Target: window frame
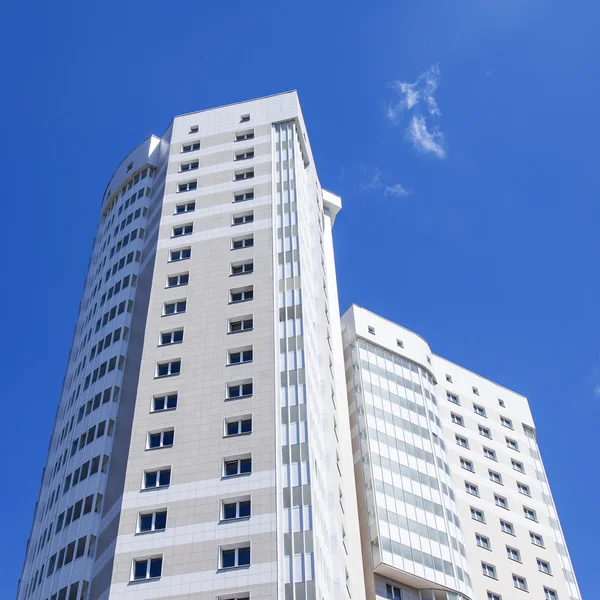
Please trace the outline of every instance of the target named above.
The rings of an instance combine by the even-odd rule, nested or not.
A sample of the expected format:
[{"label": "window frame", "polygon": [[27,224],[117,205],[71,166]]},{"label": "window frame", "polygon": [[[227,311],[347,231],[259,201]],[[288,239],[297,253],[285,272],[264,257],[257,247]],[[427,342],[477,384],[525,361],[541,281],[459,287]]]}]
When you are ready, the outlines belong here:
[{"label": "window frame", "polygon": [[[134,582],[136,583],[146,581],[151,581],[161,579],[164,565],[164,554],[156,554],[147,557],[133,558],[132,562],[130,578],[130,582]],[[135,577],[137,563],[141,563],[146,561],[146,577]],[[156,576],[151,576],[152,561],[159,560],[160,562],[160,574]]]},{"label": "window frame", "polygon": [[[149,533],[153,533],[165,531],[167,528],[167,517],[168,511],[166,507],[164,508],[153,509],[151,512],[144,512],[142,511],[138,512],[138,517],[136,531],[136,535],[144,535]],[[141,525],[141,521],[142,517],[146,517],[151,515],[152,519],[151,524],[151,528],[147,530],[142,530]],[[162,528],[156,528],[156,516],[160,514],[165,514],[165,526]]]}]

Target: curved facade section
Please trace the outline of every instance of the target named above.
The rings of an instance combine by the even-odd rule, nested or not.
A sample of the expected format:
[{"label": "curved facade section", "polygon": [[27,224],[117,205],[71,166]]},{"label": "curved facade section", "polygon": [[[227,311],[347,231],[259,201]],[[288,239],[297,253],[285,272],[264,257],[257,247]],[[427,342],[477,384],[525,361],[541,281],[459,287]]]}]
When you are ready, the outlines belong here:
[{"label": "curved facade section", "polygon": [[[367,576],[367,593],[373,594],[388,581],[421,591],[421,597],[442,598],[471,598],[471,582],[457,505],[435,393],[436,381],[429,367],[431,352],[423,339],[404,330],[403,339],[383,340],[385,347],[364,338],[375,334],[378,318],[364,324],[362,313],[349,311],[354,318],[343,322],[347,381],[352,415],[355,420],[354,454],[359,459],[356,465],[357,486],[364,486],[364,506],[362,512],[363,562],[372,569],[372,580]],[[423,596],[422,590],[431,590],[431,596]],[[422,364],[412,357],[422,358]],[[397,352],[390,350],[392,343]]]},{"label": "curved facade section", "polygon": [[103,197],[101,214],[92,252],[55,422],[17,595],[18,600],[74,599],[87,598],[105,501],[109,470],[113,456],[114,437],[131,425],[118,419],[121,404],[133,401],[125,373],[130,380],[139,367],[139,336],[134,327],[134,315],[145,313],[144,300],[139,293],[139,278],[147,230],[147,222],[155,172],[154,152],[158,144],[158,138],[149,138],[128,155],[111,179]]}]

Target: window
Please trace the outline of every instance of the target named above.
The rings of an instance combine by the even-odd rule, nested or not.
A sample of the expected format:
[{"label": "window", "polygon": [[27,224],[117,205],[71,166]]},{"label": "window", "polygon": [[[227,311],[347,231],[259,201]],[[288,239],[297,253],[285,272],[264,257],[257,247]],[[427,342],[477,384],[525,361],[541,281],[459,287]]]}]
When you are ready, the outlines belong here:
[{"label": "window", "polygon": [[498,403],[500,407],[505,407],[505,401],[501,399],[498,399]]},{"label": "window", "polygon": [[165,377],[174,375],[178,375],[181,371],[181,360],[176,360],[163,363],[158,363],[156,369],[156,377]]},{"label": "window", "polygon": [[254,178],[254,170],[252,167],[251,169],[247,169],[242,171],[236,171],[234,174],[234,180],[237,181],[245,180],[249,179]]},{"label": "window", "polygon": [[254,130],[248,130],[248,131],[236,133],[235,140],[236,142],[249,140],[254,139]]},{"label": "window", "polygon": [[224,500],[222,504],[222,520],[231,520],[251,517],[251,503],[250,498],[236,501]]},{"label": "window", "polygon": [[500,473],[490,470],[488,470],[490,480],[496,483],[501,484],[502,484],[502,477]]},{"label": "window", "polygon": [[172,237],[174,238],[192,234],[193,232],[193,224],[187,224],[181,226],[173,227]]},{"label": "window", "polygon": [[480,435],[481,435],[489,439],[491,439],[492,438],[491,431],[487,428],[480,425],[479,424],[478,428]]},{"label": "window", "polygon": [[235,192],[233,202],[241,202],[254,199],[254,190],[245,190],[247,191]]},{"label": "window", "polygon": [[465,482],[465,489],[467,493],[479,497],[479,491],[477,486],[468,482]]},{"label": "window", "polygon": [[501,596],[495,593],[487,591],[487,600],[502,600]]},{"label": "window", "polygon": [[483,452],[485,457],[490,459],[494,461],[497,461],[496,452],[486,447],[483,447]]},{"label": "window", "polygon": [[465,459],[461,457],[460,460],[460,465],[462,468],[467,470],[471,472],[474,472],[474,467],[472,461]]},{"label": "window", "polygon": [[397,346],[401,348],[404,348],[404,344],[402,340],[398,339],[396,340],[397,342]]},{"label": "window", "polygon": [[538,570],[543,573],[551,575],[551,570],[550,565],[548,562],[541,559],[537,558],[537,562]]},{"label": "window", "polygon": [[231,248],[232,250],[245,248],[254,246],[254,237],[252,234],[244,237],[238,238],[232,238],[231,243]]},{"label": "window", "polygon": [[483,575],[496,579],[496,571],[495,566],[483,562],[481,563]]},{"label": "window", "polygon": [[544,587],[544,591],[545,597],[544,595],[544,600],[558,600],[558,596],[557,592],[548,588]]},{"label": "window", "polygon": [[250,545],[244,545],[236,548],[221,548],[220,552],[221,554],[221,568],[223,569],[244,567],[250,565]]},{"label": "window", "polygon": [[246,122],[250,121],[250,114],[243,114],[245,115],[241,115],[240,122]]},{"label": "window", "polygon": [[458,415],[454,413],[451,413],[451,419],[453,423],[462,426],[464,426],[464,421],[463,417]]},{"label": "window", "polygon": [[513,428],[512,420],[509,419],[503,416],[501,416],[500,419],[502,425],[510,429],[514,429]]},{"label": "window", "polygon": [[199,129],[199,126],[197,125],[192,125],[190,128],[189,133],[197,133]]},{"label": "window", "polygon": [[511,462],[513,469],[522,473],[525,473],[524,465],[520,462],[513,459],[511,459]]},{"label": "window", "polygon": [[543,537],[540,535],[536,533],[532,532],[530,532],[530,537],[531,543],[540,547],[545,547],[544,544]]},{"label": "window", "polygon": [[165,447],[169,447],[173,446],[174,440],[174,429],[167,430],[148,434],[147,445],[147,449],[153,449]]},{"label": "window", "polygon": [[166,529],[167,510],[162,511],[149,513],[140,513],[138,523],[138,532],[142,533],[154,531],[161,531]]},{"label": "window", "polygon": [[181,286],[188,285],[189,281],[189,274],[188,272],[176,275],[168,276],[167,283],[168,288]]},{"label": "window", "polygon": [[472,390],[475,395],[479,395],[479,391],[477,387],[472,387]]},{"label": "window", "polygon": [[254,149],[250,148],[245,150],[241,151],[235,153],[235,160],[237,161],[249,159],[254,158]]},{"label": "window", "polygon": [[234,436],[251,433],[252,431],[252,419],[249,415],[244,417],[238,417],[230,420],[226,420],[225,425],[225,437]]},{"label": "window", "polygon": [[246,286],[248,287],[232,289],[230,291],[230,303],[236,303],[241,302],[248,301],[253,299],[253,286]]},{"label": "window", "polygon": [[178,184],[178,192],[180,193],[184,192],[193,191],[197,189],[197,182],[195,179],[194,181],[190,181],[181,183]]},{"label": "window", "polygon": [[519,492],[524,495],[531,497],[531,492],[529,486],[521,483],[517,481],[517,487]]},{"label": "window", "polygon": [[140,560],[134,560],[133,573],[133,580],[136,581],[153,579],[161,577],[162,571],[162,557],[156,557]]},{"label": "window", "polygon": [[245,457],[243,458],[239,458],[227,460],[224,461],[224,466],[223,477],[229,477],[246,474],[250,474],[252,471],[252,461],[251,457]]},{"label": "window", "polygon": [[506,437],[506,443],[507,447],[513,450],[517,451],[519,450],[518,443],[514,440],[510,438]]},{"label": "window", "polygon": [[374,335],[375,335],[375,328],[371,326],[368,326],[368,333]]},{"label": "window", "polygon": [[514,587],[521,590],[525,591],[529,591],[528,590],[526,579],[520,576],[516,575],[513,574],[513,579]]},{"label": "window", "polygon": [[485,408],[482,407],[476,404],[473,404],[473,406],[475,414],[479,415],[480,416],[485,417],[487,416],[486,413]]},{"label": "window", "polygon": [[452,376],[448,374],[446,374],[445,377],[447,382],[452,383],[453,383]]},{"label": "window", "polygon": [[182,300],[178,301],[164,304],[163,314],[164,316],[182,313],[186,312],[186,301]]},{"label": "window", "polygon": [[178,397],[178,393],[168,394],[169,395],[158,396],[153,398],[152,408],[152,412],[156,412],[175,409],[177,407]]},{"label": "window", "polygon": [[500,527],[503,532],[511,535],[515,535],[514,532],[514,526],[510,523],[503,520],[500,520]]},{"label": "window", "polygon": [[187,144],[182,145],[182,149],[181,152],[184,153],[200,150],[200,142],[198,141]]},{"label": "window", "polygon": [[402,600],[401,589],[392,585],[388,584],[386,584],[386,598],[389,600]]},{"label": "window", "polygon": [[186,203],[176,205],[176,214],[179,214],[191,212],[195,211],[196,204],[194,201]]},{"label": "window", "polygon": [[457,405],[460,405],[460,401],[458,396],[449,392],[447,392],[447,400]]},{"label": "window", "polygon": [[233,333],[251,330],[253,329],[253,316],[246,316],[244,317],[239,317],[233,318],[229,320],[229,332]]},{"label": "window", "polygon": [[181,163],[179,171],[181,172],[185,172],[194,170],[198,169],[199,165],[199,161],[198,160],[187,163]]},{"label": "window", "polygon": [[524,515],[525,517],[530,520],[535,521],[537,522],[537,518],[536,511],[527,507],[523,506]]},{"label": "window", "polygon": [[171,469],[169,468],[159,470],[151,471],[146,471],[144,474],[144,482],[143,489],[150,489],[167,486],[170,484],[171,476]]},{"label": "window", "polygon": [[469,448],[469,445],[468,440],[464,437],[457,434],[456,433],[455,437],[457,445],[458,445],[464,448]]},{"label": "window", "polygon": [[244,363],[253,361],[253,351],[252,347],[248,347],[242,349],[230,350],[228,353],[228,364],[230,365]]},{"label": "window", "polygon": [[519,562],[521,561],[520,556],[520,552],[516,549],[512,547],[506,545],[507,557],[511,560]]},{"label": "window", "polygon": [[167,345],[179,343],[183,342],[183,333],[184,333],[183,329],[162,333],[160,339],[160,345]]},{"label": "window", "polygon": [[508,505],[508,501],[506,498],[496,494],[494,496],[495,504],[500,507],[508,510],[509,506]]},{"label": "window", "polygon": [[238,263],[231,263],[231,275],[235,275],[248,274],[252,273],[254,269],[254,265],[253,260],[248,260],[250,261],[246,261]]},{"label": "window", "polygon": [[177,261],[188,259],[191,257],[191,248],[185,248],[177,250],[170,250],[170,258],[169,260],[174,262]]},{"label": "window", "polygon": [[483,511],[480,510],[472,507],[470,509],[472,519],[480,522],[485,523],[485,519]]},{"label": "window", "polygon": [[248,380],[240,383],[231,383],[227,385],[227,399],[236,399],[248,397],[253,394],[253,385],[252,381]]},{"label": "window", "polygon": [[523,429],[526,436],[534,440],[536,439],[535,429],[524,424],[523,425]]},{"label": "window", "polygon": [[232,218],[232,225],[239,225],[248,223],[252,223],[254,220],[254,215],[253,211],[248,211],[250,212],[234,214]]},{"label": "window", "polygon": [[487,550],[491,549],[490,539],[485,536],[478,534],[476,534],[476,542],[478,546]]}]

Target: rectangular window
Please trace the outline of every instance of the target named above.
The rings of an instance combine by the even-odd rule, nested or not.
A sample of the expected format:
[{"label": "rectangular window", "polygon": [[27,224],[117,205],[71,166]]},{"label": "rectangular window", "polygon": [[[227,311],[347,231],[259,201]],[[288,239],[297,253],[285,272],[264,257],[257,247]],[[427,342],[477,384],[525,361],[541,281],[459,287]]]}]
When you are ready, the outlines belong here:
[{"label": "rectangular window", "polygon": [[240,122],[246,122],[250,121],[250,114],[243,114],[245,115],[241,115]]},{"label": "rectangular window", "polygon": [[247,130],[249,131],[240,132],[236,133],[235,137],[235,141],[237,142],[244,141],[252,139],[254,139],[254,130]]},{"label": "rectangular window", "polygon": [[244,416],[231,419],[227,419],[225,422],[225,436],[227,437],[240,435],[244,434],[248,434],[252,432],[252,420],[251,416]]},{"label": "rectangular window", "polygon": [[254,191],[252,188],[251,190],[239,191],[235,193],[234,192],[233,202],[241,202],[254,199]]},{"label": "rectangular window", "polygon": [[476,542],[478,546],[487,550],[491,549],[490,539],[485,536],[478,534],[476,534]]},{"label": "rectangular window", "polygon": [[475,496],[479,497],[479,491],[477,486],[471,483],[467,482],[465,482],[465,489],[467,493]]},{"label": "rectangular window", "polygon": [[175,360],[163,363],[158,363],[156,369],[156,377],[164,377],[176,375],[180,374],[181,370],[181,360]]},{"label": "rectangular window", "polygon": [[247,286],[247,287],[231,289],[230,292],[230,303],[235,303],[247,301],[253,299],[253,286]]},{"label": "rectangular window", "polygon": [[167,281],[167,288],[182,286],[188,285],[189,281],[189,274],[188,272],[176,275],[168,276]]},{"label": "rectangular window", "polygon": [[244,237],[232,238],[231,243],[231,250],[246,248],[254,246],[254,238],[253,233]]},{"label": "rectangular window", "polygon": [[451,419],[453,423],[462,426],[464,426],[464,421],[463,417],[454,413],[451,413]]},{"label": "rectangular window", "polygon": [[232,225],[238,225],[250,223],[254,222],[254,214],[252,210],[248,212],[235,214],[232,217]]},{"label": "rectangular window", "polygon": [[152,412],[158,412],[166,410],[171,410],[177,408],[178,397],[178,393],[172,393],[167,395],[157,396],[153,398],[152,408]]},{"label": "rectangular window", "polygon": [[460,460],[460,465],[462,468],[467,470],[471,472],[474,472],[474,467],[472,461],[465,459],[461,457]]},{"label": "rectangular window", "polygon": [[225,547],[220,548],[220,555],[221,569],[227,569],[245,567],[250,565],[250,545],[243,545],[235,548]]},{"label": "rectangular window", "polygon": [[240,161],[254,158],[254,150],[253,148],[249,148],[244,150],[235,152],[235,159],[236,161]]},{"label": "rectangular window", "polygon": [[246,169],[242,171],[235,171],[234,176],[234,180],[237,181],[245,180],[249,179],[254,178],[254,169],[252,168],[250,169]]},{"label": "rectangular window", "polygon": [[173,446],[174,442],[174,430],[172,429],[162,431],[153,433],[148,433],[147,444],[147,449],[154,449]]},{"label": "rectangular window", "polygon": [[169,260],[172,262],[189,259],[191,256],[191,248],[182,248],[184,249],[172,250],[170,251],[170,255]]},{"label": "rectangular window", "polygon": [[243,262],[231,263],[231,275],[235,276],[236,275],[248,274],[253,273],[254,269],[254,265],[253,260],[249,260]]},{"label": "rectangular window", "polygon": [[487,428],[480,425],[479,424],[478,428],[480,435],[481,435],[489,439],[492,439],[491,431]]},{"label": "rectangular window", "polygon": [[224,477],[229,477],[247,474],[250,474],[252,471],[252,461],[251,457],[247,456],[234,459],[229,459],[224,461],[223,474]]},{"label": "rectangular window", "polygon": [[251,346],[239,349],[231,350],[228,353],[228,364],[231,365],[249,362],[253,361],[253,350]]},{"label": "rectangular window", "polygon": [[547,561],[537,558],[537,562],[538,570],[543,573],[550,575],[551,575],[551,569],[550,565]]},{"label": "rectangular window", "polygon": [[253,316],[246,316],[244,317],[236,317],[229,320],[229,333],[235,333],[244,331],[248,331],[253,329]]},{"label": "rectangular window", "polygon": [[156,579],[162,576],[162,557],[156,557],[140,560],[134,560],[132,581]]},{"label": "rectangular window", "polygon": [[487,416],[486,413],[485,408],[482,407],[476,404],[473,404],[473,406],[475,414],[479,415],[480,416],[485,417]]},{"label": "rectangular window", "polygon": [[528,590],[526,579],[520,576],[516,575],[513,574],[513,579],[514,587],[521,590],[525,591],[529,591]]},{"label": "rectangular window", "polygon": [[401,589],[395,586],[388,584],[386,584],[386,596],[387,600],[402,600],[402,594]]},{"label": "rectangular window", "polygon": [[196,205],[195,201],[194,201],[186,203],[178,204],[176,206],[175,214],[179,214],[191,212],[195,211]]},{"label": "rectangular window", "polygon": [[506,443],[507,447],[513,450],[518,451],[519,451],[519,447],[517,442],[514,440],[510,438],[506,437]]},{"label": "rectangular window", "polygon": [[200,150],[200,143],[201,142],[197,141],[188,144],[184,144],[183,143],[181,152],[184,153]]},{"label": "rectangular window", "polygon": [[508,510],[509,506],[508,505],[508,500],[504,497],[495,494],[494,496],[495,504],[500,507]]},{"label": "rectangular window", "polygon": [[479,391],[477,387],[472,387],[472,390],[475,395],[479,395]]},{"label": "rectangular window", "polygon": [[487,594],[487,600],[502,600],[501,596],[498,594],[491,592],[488,591]]},{"label": "rectangular window", "polygon": [[148,513],[140,513],[138,523],[138,533],[143,533],[155,531],[162,531],[166,529],[167,510]]},{"label": "rectangular window", "polygon": [[197,182],[195,179],[194,181],[190,181],[181,183],[178,184],[178,193],[193,191],[197,189]]},{"label": "rectangular window", "polygon": [[231,383],[227,385],[227,399],[237,399],[249,397],[253,394],[253,384],[251,380],[247,380],[242,382],[236,383]]},{"label": "rectangular window", "polygon": [[147,471],[144,474],[143,489],[152,489],[156,488],[163,487],[170,485],[171,475],[171,468],[164,468],[166,469]]},{"label": "rectangular window", "polygon": [[513,469],[522,473],[525,473],[524,465],[520,462],[513,459],[511,459],[511,462]]},{"label": "rectangular window", "polygon": [[464,448],[469,448],[469,445],[468,440],[464,437],[457,434],[455,436],[456,444]]},{"label": "rectangular window", "polygon": [[186,224],[179,226],[173,227],[172,234],[171,238],[174,238],[193,234],[193,224]]},{"label": "rectangular window", "polygon": [[496,579],[496,571],[495,566],[482,562],[481,565],[482,567],[482,571],[483,575]]},{"label": "rectangular window", "polygon": [[530,520],[535,521],[537,522],[537,518],[536,511],[527,507],[523,506],[524,515],[525,517]]},{"label": "rectangular window", "polygon": [[522,561],[521,560],[520,556],[520,552],[516,549],[512,547],[508,546],[506,546],[507,557],[511,560],[518,562]]},{"label": "rectangular window", "polygon": [[530,532],[530,537],[531,543],[540,547],[545,547],[544,544],[543,537],[540,535],[536,533],[532,532]]},{"label": "rectangular window", "polygon": [[195,170],[197,170],[199,166],[199,162],[200,161],[196,160],[191,162],[185,163],[181,163],[179,171],[181,172],[185,172]]},{"label": "rectangular window", "polygon": [[491,459],[489,460],[497,461],[496,452],[486,447],[483,447],[483,452],[485,457]]},{"label": "rectangular window", "polygon": [[176,314],[185,313],[186,311],[186,300],[183,300],[164,304],[163,313],[164,316]]},{"label": "rectangular window", "polygon": [[502,477],[500,473],[490,470],[488,470],[489,477],[491,481],[496,482],[494,483],[502,484]]},{"label": "rectangular window", "polygon": [[545,597],[544,595],[544,600],[558,600],[558,596],[557,592],[548,588],[544,587],[544,591]]},{"label": "rectangular window", "polygon": [[447,392],[447,400],[457,405],[460,405],[460,401],[458,396],[449,392]]},{"label": "rectangular window", "polygon": [[472,507],[470,509],[472,519],[480,522],[485,523],[485,519],[483,511],[480,510]]},{"label": "rectangular window", "polygon": [[251,517],[251,501],[249,497],[243,499],[232,501],[234,500],[223,500],[222,505],[222,520],[233,520]]},{"label": "rectangular window", "polygon": [[514,429],[513,428],[512,420],[507,418],[503,416],[501,416],[500,419],[502,425],[510,429]]},{"label": "rectangular window", "polygon": [[161,333],[160,340],[160,346],[180,343],[183,341],[184,329],[179,329],[177,330]]},{"label": "rectangular window", "polygon": [[503,520],[500,520],[500,527],[503,532],[511,535],[515,535],[514,532],[514,526],[510,523]]},{"label": "rectangular window", "polygon": [[517,482],[517,486],[519,493],[531,497],[531,494],[530,487],[527,485]]}]

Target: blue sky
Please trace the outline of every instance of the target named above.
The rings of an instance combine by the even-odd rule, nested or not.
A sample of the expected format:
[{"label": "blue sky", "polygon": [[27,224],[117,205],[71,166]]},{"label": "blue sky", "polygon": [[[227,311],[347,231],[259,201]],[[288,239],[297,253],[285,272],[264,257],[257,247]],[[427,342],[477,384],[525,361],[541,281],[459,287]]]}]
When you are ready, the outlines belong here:
[{"label": "blue sky", "polygon": [[162,133],[173,115],[296,88],[299,92],[322,184],[343,197],[344,208],[335,225],[335,239],[342,309],[355,302],[424,335],[435,352],[528,396],[539,431],[539,441],[583,595],[592,598],[600,523],[587,517],[598,509],[597,421],[600,417],[599,278],[597,155],[600,38],[596,30],[600,10],[594,2],[546,3],[536,0],[454,0],[450,2],[382,1],[177,3],[157,2],[67,2],[4,3],[0,10],[3,135],[2,161],[4,286],[3,307],[4,438],[9,460],[4,460],[0,512],[5,519],[0,598],[14,596],[65,366],[104,185],[125,154],[151,133]]}]

